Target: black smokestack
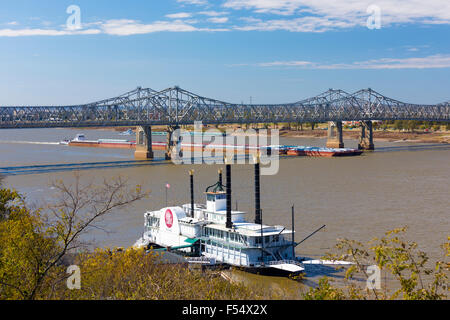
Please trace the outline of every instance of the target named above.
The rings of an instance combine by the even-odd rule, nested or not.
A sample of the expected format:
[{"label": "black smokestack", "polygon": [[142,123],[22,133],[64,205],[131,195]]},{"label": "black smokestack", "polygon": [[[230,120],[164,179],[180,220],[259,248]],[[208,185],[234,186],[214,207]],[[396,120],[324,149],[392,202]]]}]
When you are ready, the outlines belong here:
[{"label": "black smokestack", "polygon": [[232,228],[232,218],[231,209],[232,211],[231,202],[231,165],[227,163],[226,168],[226,179],[227,177],[226,186],[226,228]]},{"label": "black smokestack", "polygon": [[219,181],[220,185],[223,185],[222,173],[222,169],[219,169],[218,174],[219,172]]},{"label": "black smokestack", "polygon": [[261,217],[261,211],[260,190],[260,164],[257,160],[254,166],[255,178],[255,223],[258,224],[262,224]]},{"label": "black smokestack", "polygon": [[191,200],[191,217],[194,217],[194,175],[194,170],[190,170],[192,171],[189,171],[190,177],[190,182]]}]

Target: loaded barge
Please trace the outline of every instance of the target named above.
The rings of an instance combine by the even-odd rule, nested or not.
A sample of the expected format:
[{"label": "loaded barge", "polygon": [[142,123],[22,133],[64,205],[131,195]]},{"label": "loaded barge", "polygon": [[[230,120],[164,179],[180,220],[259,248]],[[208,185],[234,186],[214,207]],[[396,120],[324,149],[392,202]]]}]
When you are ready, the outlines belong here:
[{"label": "loaded barge", "polygon": [[[305,146],[272,145],[268,146],[237,145],[217,144],[205,144],[185,143],[181,142],[180,145],[181,150],[199,151],[203,151],[207,150],[211,152],[215,150],[219,150],[234,149],[236,153],[241,153],[245,154],[254,153],[258,151],[265,150],[269,153],[277,152],[281,155],[292,156],[325,157],[335,157],[358,156],[364,153],[360,150],[347,148],[328,148]],[[123,140],[119,139],[109,139],[87,140],[84,134],[79,134],[72,140],[65,140],[60,142],[59,144],[77,147],[117,148],[126,149],[136,149],[136,141]],[[166,150],[166,142],[153,142],[152,145],[153,150]]]}]

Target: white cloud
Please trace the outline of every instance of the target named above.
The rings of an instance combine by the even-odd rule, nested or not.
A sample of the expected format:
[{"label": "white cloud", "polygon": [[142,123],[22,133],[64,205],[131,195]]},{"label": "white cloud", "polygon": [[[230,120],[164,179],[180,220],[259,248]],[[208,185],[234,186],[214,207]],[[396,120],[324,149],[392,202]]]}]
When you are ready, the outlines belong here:
[{"label": "white cloud", "polygon": [[168,14],[165,16],[172,19],[177,19],[190,18],[192,15],[190,13],[180,12],[182,13]]},{"label": "white cloud", "polygon": [[306,61],[276,61],[274,62],[260,63],[256,65],[263,67],[267,67],[286,66],[305,67],[310,67],[316,65],[312,62]]},{"label": "white cloud", "polygon": [[292,31],[296,30],[301,32],[319,29],[312,26],[302,26],[303,22],[319,23],[320,28],[325,24],[330,25],[327,29],[331,28],[335,29],[359,26],[365,26],[369,15],[366,10],[369,6],[374,4],[381,9],[381,17],[382,27],[394,24],[416,23],[423,24],[450,24],[450,0],[429,0],[425,1],[419,0],[347,0],[236,0],[226,0],[224,7],[236,10],[251,10],[257,14],[267,14],[287,16],[296,14],[294,19],[274,19],[263,21],[258,25],[249,25],[242,28],[250,30],[275,30],[283,29],[281,25],[286,25],[286,30]]},{"label": "white cloud", "polygon": [[158,32],[201,32],[199,31],[208,32],[220,32],[229,31],[227,28],[199,28],[192,25],[185,21],[178,20],[167,22],[169,21],[159,21],[149,24],[144,24],[134,20],[121,19],[123,20],[110,20],[102,24],[100,27],[104,33],[111,35],[125,36],[141,34],[146,34]]},{"label": "white cloud", "polygon": [[406,48],[406,51],[413,52],[417,52],[423,49],[429,48],[431,46],[427,45],[422,45],[416,46],[406,45],[408,46],[403,46],[403,48]]},{"label": "white cloud", "polygon": [[159,21],[149,24],[144,24],[134,20],[122,19],[120,20],[110,20],[104,23],[100,27],[104,33],[111,35],[126,36],[131,35],[144,34],[167,31],[172,32],[188,32],[197,31],[197,28],[191,25],[179,20],[171,21]]},{"label": "white cloud", "polygon": [[200,11],[202,12],[198,12],[198,14],[203,15],[204,15],[212,17],[216,17],[229,14],[228,12],[223,12],[225,11],[220,12],[216,11]]},{"label": "white cloud", "polygon": [[226,17],[212,17],[214,18],[209,18],[208,21],[214,23],[224,23],[228,22],[228,18]]},{"label": "white cloud", "polygon": [[181,20],[159,21],[146,24],[135,20],[127,19],[119,19],[115,20],[110,20],[103,22],[96,22],[83,25],[84,29],[78,30],[68,30],[63,27],[60,30],[54,29],[28,28],[24,29],[0,29],[0,37],[40,36],[56,36],[79,35],[105,34],[119,36],[125,36],[154,33],[159,32],[220,32],[231,31],[227,28],[223,28],[197,27],[192,25],[199,22],[196,20]]},{"label": "white cloud", "polygon": [[208,5],[208,1],[206,0],[177,0],[178,3],[193,5],[199,5],[203,6],[204,5]]},{"label": "white cloud", "polygon": [[35,29],[29,28],[24,29],[0,29],[0,37],[11,37],[34,36],[54,36],[77,35],[89,35],[98,34],[102,32],[97,29],[75,30],[76,31],[65,30],[45,29],[41,29],[37,28]]},{"label": "white cloud", "polygon": [[286,15],[294,13],[299,7],[301,1],[291,0],[226,0],[223,6],[227,8],[238,10],[247,9],[251,9],[258,13],[265,13],[286,14]]},{"label": "white cloud", "polygon": [[[179,4],[188,5],[207,6],[204,11],[194,12],[181,12],[168,14],[160,21],[144,22],[128,19],[106,20],[83,25],[83,30],[67,31],[64,26],[57,28],[45,23],[35,27],[28,27],[20,29],[16,20],[3,25],[8,27],[0,30],[0,37],[29,36],[48,36],[94,34],[102,33],[123,36],[158,32],[231,31],[265,31],[316,32],[324,32],[332,30],[344,30],[357,27],[366,26],[368,15],[366,9],[373,3],[380,7],[382,28],[394,24],[404,24],[408,23],[423,24],[450,24],[450,0],[429,0],[425,2],[421,0],[356,0],[225,0],[221,7],[233,10],[248,10],[252,12],[240,12],[234,20],[239,22],[227,28],[215,28],[213,24],[230,23],[230,12],[210,10],[210,3],[205,0],[177,0]],[[198,21],[191,17],[206,16]],[[415,48],[410,48],[409,52],[416,52]]]},{"label": "white cloud", "polygon": [[397,59],[387,58],[376,60],[371,60],[352,64],[349,68],[372,69],[417,69],[440,68],[450,68],[450,55],[437,54],[439,55],[435,55],[424,57]]},{"label": "white cloud", "polygon": [[329,64],[318,63],[309,61],[279,61],[260,63],[253,66],[264,67],[294,67],[308,69],[338,70],[339,69],[419,69],[442,68],[450,68],[450,54],[438,54],[424,57],[402,58],[388,58],[376,59],[358,62],[349,63]]},{"label": "white cloud", "polygon": [[243,31],[276,31],[281,30],[293,32],[323,32],[339,28],[349,28],[355,26],[355,24],[347,21],[341,21],[324,17],[317,17],[310,16],[294,19],[277,19],[265,21],[251,17],[246,20],[248,23],[244,26],[235,26],[233,29]]}]

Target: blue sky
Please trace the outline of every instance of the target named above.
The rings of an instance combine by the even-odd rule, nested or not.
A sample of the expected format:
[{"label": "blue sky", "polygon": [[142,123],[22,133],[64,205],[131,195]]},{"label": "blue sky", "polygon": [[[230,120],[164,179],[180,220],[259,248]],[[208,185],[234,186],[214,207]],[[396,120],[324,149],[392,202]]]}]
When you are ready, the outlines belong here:
[{"label": "blue sky", "polygon": [[[269,103],[292,102],[318,94],[330,88],[342,89],[350,92],[369,87],[395,99],[416,103],[435,103],[450,100],[450,0],[409,1],[391,0],[188,0],[133,0],[129,1],[107,0],[16,0],[0,2],[0,105],[59,105],[89,102],[116,96],[139,86],[150,87],[157,90],[176,85],[198,94],[231,102],[240,102]],[[72,30],[74,20],[67,21],[74,11],[67,13],[67,8],[73,4],[80,8],[81,25]],[[367,22],[379,8],[381,25],[379,29],[368,29]],[[366,11],[373,4],[375,9]]]}]

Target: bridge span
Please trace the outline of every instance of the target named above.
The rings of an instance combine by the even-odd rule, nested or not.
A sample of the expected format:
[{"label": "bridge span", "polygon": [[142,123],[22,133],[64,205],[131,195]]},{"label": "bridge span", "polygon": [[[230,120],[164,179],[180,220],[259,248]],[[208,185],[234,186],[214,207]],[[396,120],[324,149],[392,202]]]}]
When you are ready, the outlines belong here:
[{"label": "bridge span", "polygon": [[[204,124],[231,124],[291,122],[329,122],[328,139],[327,145],[331,147],[343,147],[342,130],[342,121],[361,121],[361,136],[359,145],[361,149],[373,149],[372,120],[381,120],[450,121],[450,102],[430,105],[406,103],[386,97],[371,89],[364,89],[351,94],[344,91],[331,89],[317,96],[293,103],[277,104],[240,104],[230,103],[200,96],[178,87],[174,87],[159,91],[139,87],[134,90],[117,97],[86,104],[67,106],[0,106],[0,129],[37,128],[139,126],[137,133],[138,150],[136,158],[150,158],[154,156],[151,150],[151,126],[160,125],[168,126],[170,131],[181,125],[191,125],[196,121],[200,121]],[[144,150],[138,146],[145,146]]]}]

